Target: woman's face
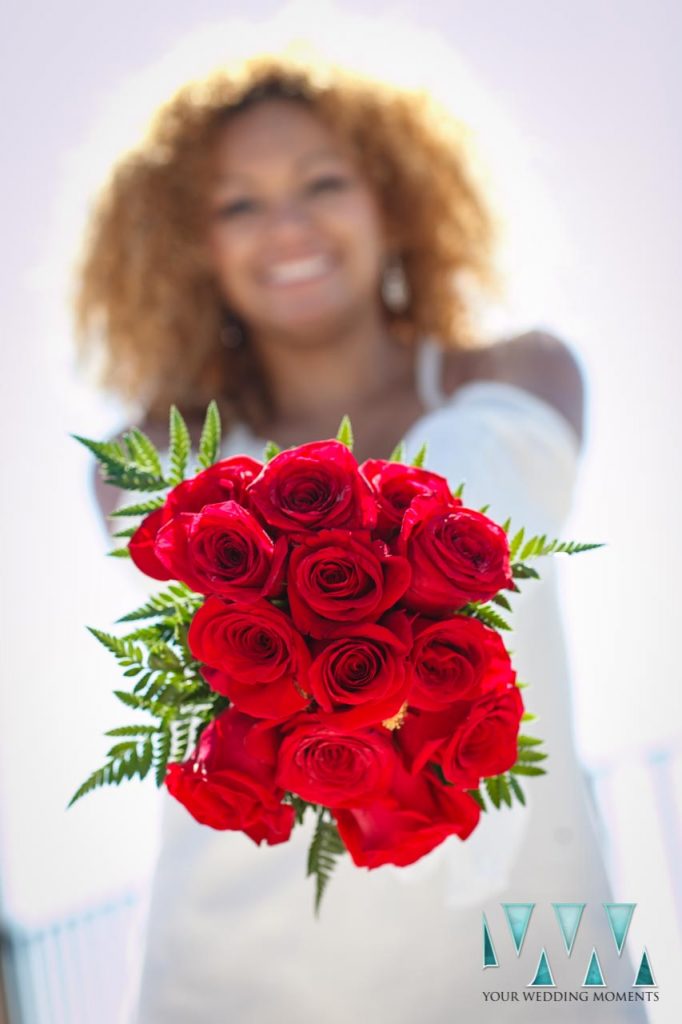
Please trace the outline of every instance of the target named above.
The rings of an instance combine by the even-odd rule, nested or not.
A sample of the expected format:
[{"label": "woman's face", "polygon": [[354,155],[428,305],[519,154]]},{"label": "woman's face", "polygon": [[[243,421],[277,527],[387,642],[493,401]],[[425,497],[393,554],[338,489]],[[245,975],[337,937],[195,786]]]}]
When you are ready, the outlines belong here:
[{"label": "woman's face", "polygon": [[331,326],[379,305],[379,282],[385,258],[386,244],[380,209],[372,191],[345,146],[313,112],[293,100],[265,100],[230,120],[222,129],[217,144],[216,178],[209,197],[209,243],[211,262],[227,305],[250,329],[294,331]]}]

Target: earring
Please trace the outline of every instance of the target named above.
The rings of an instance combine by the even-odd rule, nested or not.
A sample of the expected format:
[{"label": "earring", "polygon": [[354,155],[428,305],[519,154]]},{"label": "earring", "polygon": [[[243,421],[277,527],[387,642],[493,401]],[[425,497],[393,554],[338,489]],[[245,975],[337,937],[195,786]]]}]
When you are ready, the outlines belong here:
[{"label": "earring", "polygon": [[381,284],[381,296],[388,309],[396,313],[404,312],[408,307],[410,299],[409,285],[402,260],[399,255],[394,255],[388,259],[384,269]]},{"label": "earring", "polygon": [[223,323],[220,328],[220,340],[223,347],[230,349],[238,349],[244,346],[246,341],[244,332],[239,323],[231,314],[225,312]]}]

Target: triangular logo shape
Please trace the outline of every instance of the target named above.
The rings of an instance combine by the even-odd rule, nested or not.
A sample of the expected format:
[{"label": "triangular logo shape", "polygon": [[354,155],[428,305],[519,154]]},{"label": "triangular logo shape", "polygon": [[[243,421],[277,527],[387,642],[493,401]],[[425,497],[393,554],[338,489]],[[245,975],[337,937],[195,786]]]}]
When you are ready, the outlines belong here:
[{"label": "triangular logo shape", "polygon": [[503,903],[502,905],[513,940],[517,956],[519,955],[522,947],[532,912],[535,905],[534,903]]},{"label": "triangular logo shape", "polygon": [[528,987],[555,987],[555,982],[551,970],[545,949],[543,947],[539,960],[535,975]]},{"label": "triangular logo shape", "polygon": [[650,963],[647,951],[645,947],[642,957],[635,981],[634,982],[634,987],[657,987],[653,974]]},{"label": "triangular logo shape", "polygon": [[559,924],[567,954],[570,956],[586,903],[552,903]]},{"label": "triangular logo shape", "polygon": [[583,984],[583,987],[605,987],[605,982],[600,963],[595,948],[593,948],[592,952]]},{"label": "triangular logo shape", "polygon": [[483,968],[499,966],[495,950],[490,933],[486,917],[484,912],[483,917]]},{"label": "triangular logo shape", "polygon": [[636,904],[624,903],[603,903],[605,909],[618,954],[620,957]]}]

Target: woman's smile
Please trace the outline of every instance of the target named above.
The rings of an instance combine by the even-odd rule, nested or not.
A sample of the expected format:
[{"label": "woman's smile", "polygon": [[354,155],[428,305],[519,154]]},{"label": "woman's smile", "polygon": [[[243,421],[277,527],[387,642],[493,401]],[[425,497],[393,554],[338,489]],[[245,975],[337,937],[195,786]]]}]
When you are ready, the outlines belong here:
[{"label": "woman's smile", "polygon": [[315,283],[321,279],[328,277],[335,268],[335,262],[329,254],[318,253],[300,257],[278,261],[270,264],[264,271],[263,278],[266,285],[277,288],[287,288]]}]

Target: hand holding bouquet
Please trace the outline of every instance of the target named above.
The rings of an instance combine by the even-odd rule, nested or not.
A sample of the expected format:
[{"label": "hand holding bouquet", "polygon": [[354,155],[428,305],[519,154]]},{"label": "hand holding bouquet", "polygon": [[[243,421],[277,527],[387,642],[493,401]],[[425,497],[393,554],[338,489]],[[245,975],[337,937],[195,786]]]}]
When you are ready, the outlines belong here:
[{"label": "hand holding bouquet", "polygon": [[355,460],[351,424],[345,416],[336,437],[281,450],[269,442],[261,462],[242,454],[220,460],[220,422],[215,402],[206,413],[194,476],[185,477],[192,447],[186,425],[175,407],[171,409],[168,472],[147,436],[133,428],[120,444],[79,438],[101,461],[107,483],[157,495],[149,501],[119,509],[113,515],[140,521],[116,534],[128,543],[111,554],[130,558],[144,574],[167,585],[144,605],[118,621],[135,625],[123,636],[90,630],[118,660],[132,689],[115,691],[123,704],[156,720],[114,728],[107,763],[88,778],[70,801],[99,786],[152,772],[199,823],[217,829],[242,831],[256,843],[284,843],[309,811],[317,817],[307,869],[315,877],[317,908],[337,856],[347,850],[357,866],[408,865],[454,834],[464,841],[476,827],[482,811],[524,799],[518,776],[543,775],[541,740],[520,733],[521,723],[534,717],[524,711],[520,684],[502,638],[510,605],[506,594],[520,590],[518,581],[539,576],[527,560],[556,552],[573,553],[598,546],[511,534],[509,521],[501,525],[463,503],[462,492],[424,466],[426,446],[406,465],[402,443],[388,459]]}]

